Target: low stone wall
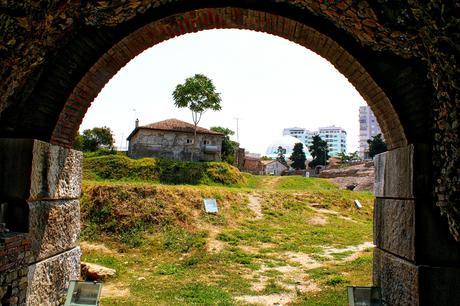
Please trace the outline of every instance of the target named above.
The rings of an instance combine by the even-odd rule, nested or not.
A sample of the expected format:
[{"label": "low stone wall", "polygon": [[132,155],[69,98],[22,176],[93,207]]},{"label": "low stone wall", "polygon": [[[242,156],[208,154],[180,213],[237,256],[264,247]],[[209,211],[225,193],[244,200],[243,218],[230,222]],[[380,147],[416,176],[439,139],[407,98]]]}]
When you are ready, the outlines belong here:
[{"label": "low stone wall", "polygon": [[16,233],[12,232],[8,233],[0,233],[0,305],[23,305],[26,301],[26,297],[28,280],[27,276],[28,272],[28,264],[31,259],[30,245],[31,246],[29,235],[22,233]]},{"label": "low stone wall", "polygon": [[374,165],[372,161],[370,162],[362,163],[339,168],[329,169],[324,170],[320,172],[319,177],[322,178],[328,178],[338,185],[343,189],[349,189],[357,191],[373,191],[374,185]]}]

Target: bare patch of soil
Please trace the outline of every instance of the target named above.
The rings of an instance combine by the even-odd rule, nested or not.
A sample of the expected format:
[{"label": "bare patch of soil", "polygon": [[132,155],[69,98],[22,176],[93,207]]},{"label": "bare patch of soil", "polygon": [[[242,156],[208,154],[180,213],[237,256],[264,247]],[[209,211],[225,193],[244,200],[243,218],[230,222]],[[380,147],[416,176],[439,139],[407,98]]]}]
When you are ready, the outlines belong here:
[{"label": "bare patch of soil", "polygon": [[263,215],[262,213],[262,209],[259,197],[252,194],[249,194],[248,197],[249,202],[248,207],[254,212],[255,216],[254,220],[262,219]]},{"label": "bare patch of soil", "polygon": [[236,297],[237,300],[247,303],[255,305],[288,305],[295,298],[295,294],[291,293],[281,293],[281,294],[259,295],[258,296],[248,295]]},{"label": "bare patch of soil", "polygon": [[224,248],[225,247],[225,243],[224,242],[217,239],[217,235],[220,233],[220,229],[214,226],[206,226],[205,230],[208,230],[208,236],[206,240],[206,249],[211,253],[217,253],[221,252]]},{"label": "bare patch of soil", "polygon": [[105,283],[102,287],[101,296],[104,297],[117,297],[121,298],[130,296],[130,289],[121,284],[115,283]]},{"label": "bare patch of soil", "polygon": [[324,256],[331,258],[333,258],[332,254],[342,253],[347,252],[353,252],[353,253],[343,259],[343,261],[351,261],[359,257],[359,253],[362,252],[367,249],[375,247],[373,246],[375,245],[371,242],[365,242],[361,244],[354,246],[350,246],[343,248],[324,248]]},{"label": "bare patch of soil", "polygon": [[316,225],[326,225],[327,223],[327,219],[321,216],[317,216],[310,218],[308,221],[309,224]]},{"label": "bare patch of soil", "polygon": [[97,252],[107,254],[114,254],[115,252],[104,245],[105,244],[90,242],[82,241],[81,240],[80,245],[82,252]]},{"label": "bare patch of soil", "polygon": [[312,258],[307,254],[299,252],[288,252],[284,253],[289,261],[299,264],[304,268],[308,269],[312,269],[320,267],[322,264]]}]

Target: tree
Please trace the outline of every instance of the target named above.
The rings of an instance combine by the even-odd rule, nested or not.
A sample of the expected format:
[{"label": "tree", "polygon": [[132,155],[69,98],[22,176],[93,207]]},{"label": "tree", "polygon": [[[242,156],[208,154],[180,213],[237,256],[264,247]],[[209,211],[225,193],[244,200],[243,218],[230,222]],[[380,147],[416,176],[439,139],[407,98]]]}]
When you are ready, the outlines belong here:
[{"label": "tree", "polygon": [[212,131],[221,133],[225,135],[222,144],[221,156],[223,161],[233,165],[235,161],[235,155],[236,151],[239,146],[240,145],[236,142],[231,140],[229,136],[234,135],[234,131],[231,130],[227,128],[221,127],[217,126],[219,127],[211,127],[210,130]]},{"label": "tree", "polygon": [[289,159],[292,161],[291,167],[297,170],[301,170],[306,169],[306,165],[305,164],[306,160],[306,156],[304,151],[303,150],[303,144],[301,143],[296,143],[294,146],[293,151]]},{"label": "tree", "polygon": [[325,166],[327,161],[329,157],[328,152],[329,152],[327,142],[321,139],[322,138],[318,135],[314,135],[312,141],[313,139],[312,144],[309,148],[310,154],[312,155],[313,159],[309,164],[309,165],[312,169],[318,165],[323,165]]},{"label": "tree", "polygon": [[[192,117],[194,125],[194,131],[193,144],[195,147],[196,139],[196,132],[197,126],[203,114],[208,110],[214,110],[216,111],[221,109],[221,100],[220,93],[217,93],[215,87],[210,79],[201,74],[195,74],[194,76],[186,79],[184,84],[177,85],[173,93],[174,103],[177,108],[189,108],[192,113]],[[193,161],[193,150],[192,148],[191,159]]]},{"label": "tree", "polygon": [[383,139],[381,134],[377,134],[377,135],[372,137],[372,139],[368,139],[367,142],[369,145],[369,157],[372,158],[376,155],[387,151],[387,146]]},{"label": "tree", "polygon": [[350,161],[350,156],[344,152],[339,152],[341,153],[338,153],[337,157],[340,159],[341,163],[346,163]]},{"label": "tree", "polygon": [[76,135],[74,143],[74,148],[86,152],[94,152],[100,149],[104,148],[109,150],[113,150],[113,146],[114,142],[113,134],[110,128],[103,126],[105,127],[96,127],[92,129],[88,129],[84,130],[82,135],[78,134]]},{"label": "tree", "polygon": [[279,146],[277,152],[278,155],[277,156],[276,160],[278,161],[287,167],[288,167],[288,165],[285,158],[286,149],[285,149],[281,146]]}]

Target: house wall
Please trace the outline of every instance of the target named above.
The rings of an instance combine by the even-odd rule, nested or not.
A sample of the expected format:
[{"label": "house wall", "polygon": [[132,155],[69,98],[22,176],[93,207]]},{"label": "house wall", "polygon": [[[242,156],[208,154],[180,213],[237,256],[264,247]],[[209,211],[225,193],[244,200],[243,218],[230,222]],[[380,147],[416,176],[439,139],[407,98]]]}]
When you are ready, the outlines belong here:
[{"label": "house wall", "polygon": [[281,173],[287,169],[285,166],[278,162],[272,162],[274,163],[267,164],[265,167],[264,174],[268,174],[281,175]]},{"label": "house wall", "polygon": [[[193,134],[180,132],[140,129],[130,140],[128,150],[128,156],[134,158],[139,158],[150,157],[179,160],[190,160],[192,150],[194,153],[193,160],[198,161],[221,161],[222,136],[210,134],[197,134],[196,144],[192,145],[193,139]],[[215,150],[209,150],[210,146]],[[207,143],[205,146],[205,140]]]}]

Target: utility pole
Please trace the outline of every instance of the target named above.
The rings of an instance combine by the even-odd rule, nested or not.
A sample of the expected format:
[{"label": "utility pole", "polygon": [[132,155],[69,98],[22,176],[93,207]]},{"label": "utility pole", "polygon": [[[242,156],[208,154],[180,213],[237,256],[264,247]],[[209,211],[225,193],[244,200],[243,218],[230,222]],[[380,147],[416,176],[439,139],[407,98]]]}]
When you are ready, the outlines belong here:
[{"label": "utility pole", "polygon": [[237,117],[233,118],[236,120],[236,127],[237,141],[239,144],[239,120],[242,118]]}]

